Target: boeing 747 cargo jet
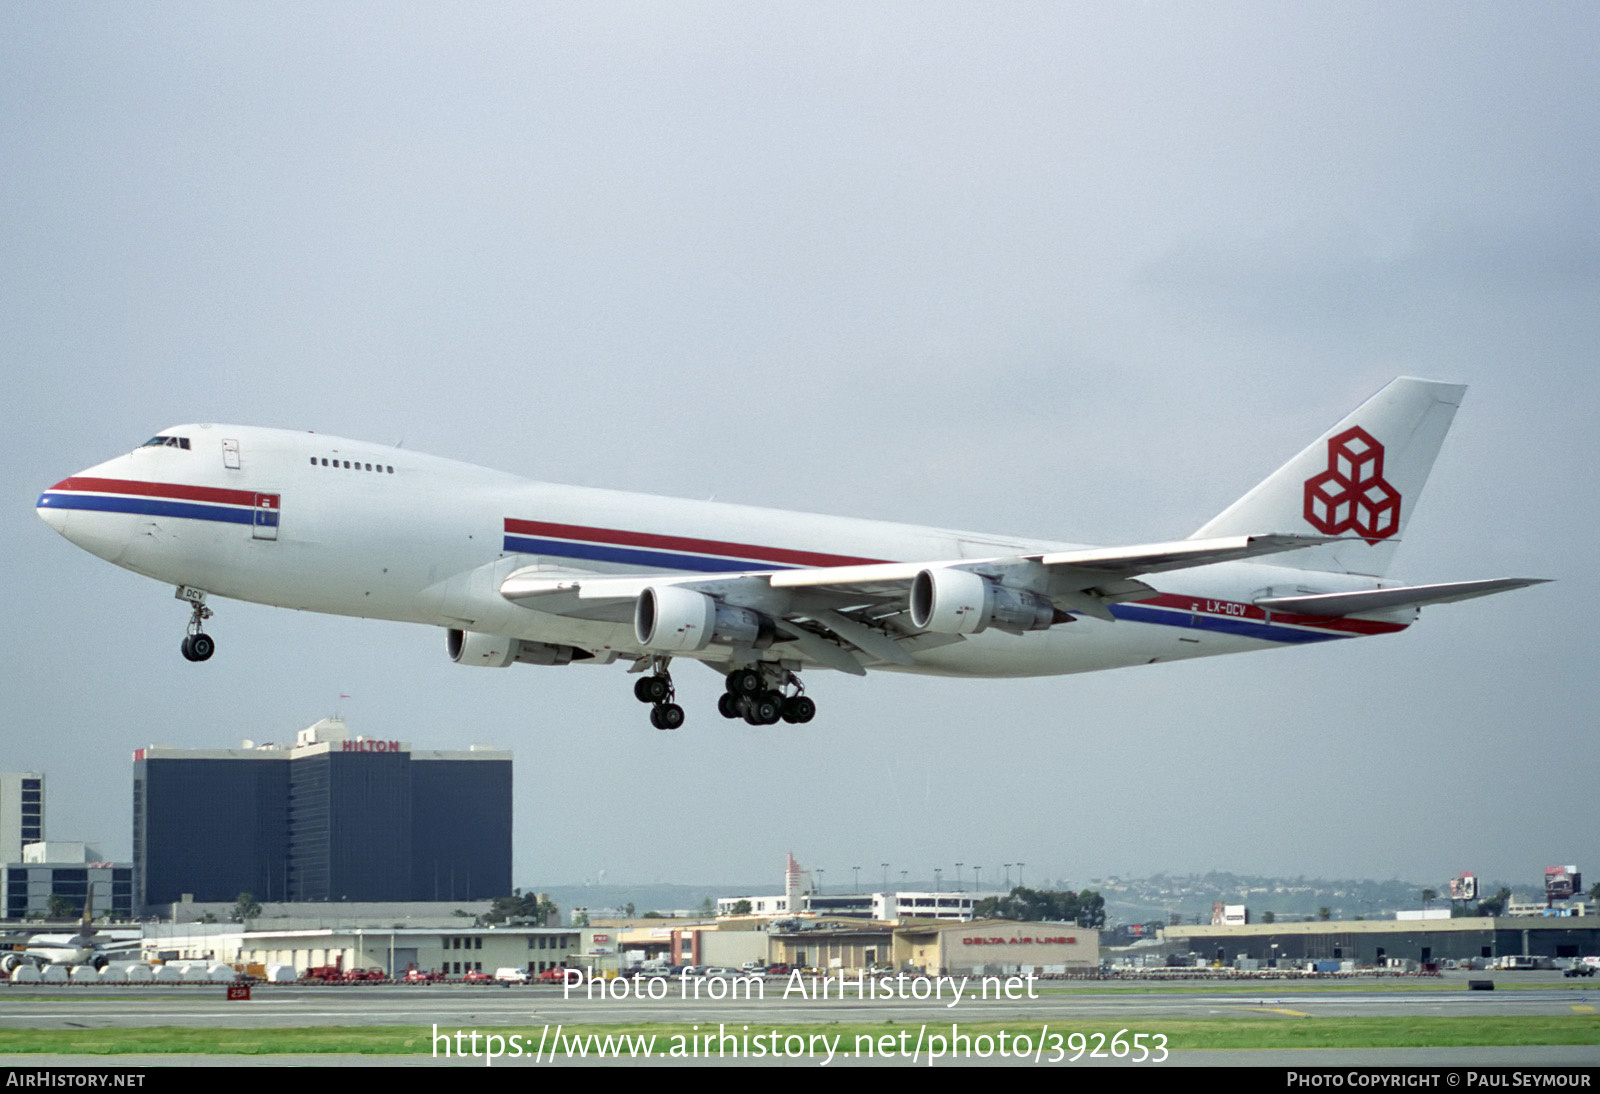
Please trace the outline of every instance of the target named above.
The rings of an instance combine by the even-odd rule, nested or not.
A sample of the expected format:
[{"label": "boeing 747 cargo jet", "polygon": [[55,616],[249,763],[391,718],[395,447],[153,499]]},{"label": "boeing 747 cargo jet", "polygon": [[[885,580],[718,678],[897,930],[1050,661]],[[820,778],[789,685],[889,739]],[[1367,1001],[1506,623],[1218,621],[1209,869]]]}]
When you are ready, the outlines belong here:
[{"label": "boeing 747 cargo jet", "polygon": [[171,585],[192,610],[181,653],[196,663],[212,657],[209,595],[319,612],[420,623],[446,629],[448,656],[461,665],[488,666],[628,663],[656,728],[676,729],[684,719],[668,669],[674,657],[699,660],[726,676],[719,712],[755,725],[810,721],[817,709],[800,684],[799,672],[817,666],[862,675],[872,669],[982,678],[1063,674],[1399,632],[1416,619],[1421,607],[1524,587],[1539,579],[1509,578],[1405,586],[1384,577],[1465,387],[1402,377],[1396,379],[1187,540],[1104,548],[546,484],[396,448],[304,432],[214,424],[176,425],[132,451],[58,482],[37,499],[39,515],[67,539],[107,561]]}]

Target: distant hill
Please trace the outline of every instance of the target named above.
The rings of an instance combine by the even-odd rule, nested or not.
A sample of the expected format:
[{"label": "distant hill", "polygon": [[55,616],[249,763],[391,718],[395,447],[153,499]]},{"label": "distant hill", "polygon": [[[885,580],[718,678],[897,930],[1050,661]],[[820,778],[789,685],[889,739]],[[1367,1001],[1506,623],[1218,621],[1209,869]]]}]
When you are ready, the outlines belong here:
[{"label": "distant hill", "polygon": [[[1285,878],[1214,871],[1204,874],[1159,874],[1149,877],[1112,876],[1083,882],[1032,882],[1030,888],[1093,890],[1105,897],[1109,926],[1164,920],[1178,914],[1186,922],[1209,922],[1213,903],[1246,904],[1254,921],[1270,910],[1280,919],[1315,917],[1327,906],[1335,919],[1392,918],[1396,910],[1421,908],[1424,887],[1447,895],[1447,883],[1385,880]],[[680,910],[694,912],[720,897],[778,893],[780,886],[771,882],[699,885],[609,883],[590,885],[536,885],[524,887],[548,894],[561,908],[566,923],[578,906],[600,911],[623,909],[631,902],[637,914]],[[1540,899],[1543,891],[1529,886],[1508,886],[1518,900]],[[1507,883],[1479,880],[1479,899],[1487,898]],[[908,890],[932,890],[932,881],[905,881],[895,887]],[[1446,907],[1449,901],[1440,896],[1431,907]],[[999,892],[999,888],[985,885],[984,892]],[[829,886],[828,893],[847,891]]]}]

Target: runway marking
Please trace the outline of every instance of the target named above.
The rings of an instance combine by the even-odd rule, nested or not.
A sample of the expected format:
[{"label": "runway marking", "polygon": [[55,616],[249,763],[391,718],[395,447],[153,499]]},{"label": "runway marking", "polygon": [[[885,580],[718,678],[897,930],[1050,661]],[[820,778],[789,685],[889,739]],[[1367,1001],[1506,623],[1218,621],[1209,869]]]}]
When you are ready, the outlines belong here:
[{"label": "runway marking", "polygon": [[1596,1013],[1595,1006],[1583,1004],[1575,1004],[1570,1006],[1574,1012],[1581,1013]]},{"label": "runway marking", "polygon": [[1299,1017],[1310,1017],[1309,1013],[1282,1007],[1248,1006],[1238,1009],[1280,1014]]}]

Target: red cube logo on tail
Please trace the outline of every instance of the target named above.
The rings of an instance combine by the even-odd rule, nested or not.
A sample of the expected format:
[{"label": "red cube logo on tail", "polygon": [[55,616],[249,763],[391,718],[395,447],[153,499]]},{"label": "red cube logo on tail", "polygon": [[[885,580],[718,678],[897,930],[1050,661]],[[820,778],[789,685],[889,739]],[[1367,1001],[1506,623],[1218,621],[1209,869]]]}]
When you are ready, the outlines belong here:
[{"label": "red cube logo on tail", "polygon": [[1399,528],[1401,496],[1383,477],[1384,446],[1360,427],[1353,427],[1329,439],[1329,467],[1305,481],[1304,515],[1307,522],[1324,534],[1337,535],[1353,531],[1372,544],[1393,535]]}]

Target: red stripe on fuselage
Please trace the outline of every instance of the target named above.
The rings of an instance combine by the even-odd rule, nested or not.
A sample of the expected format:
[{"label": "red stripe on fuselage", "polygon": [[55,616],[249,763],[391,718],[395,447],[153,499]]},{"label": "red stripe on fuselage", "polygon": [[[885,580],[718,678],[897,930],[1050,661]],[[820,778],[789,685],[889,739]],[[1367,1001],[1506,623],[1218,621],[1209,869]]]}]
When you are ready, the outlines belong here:
[{"label": "red stripe on fuselage", "polygon": [[48,488],[52,491],[101,493],[133,495],[255,507],[257,495],[250,491],[153,482],[85,477],[71,477]]},{"label": "red stripe on fuselage", "polygon": [[505,518],[504,527],[507,533],[541,536],[597,543],[668,550],[811,567],[824,567],[881,563],[885,560],[836,555],[685,537],[653,534],[566,524]]}]

